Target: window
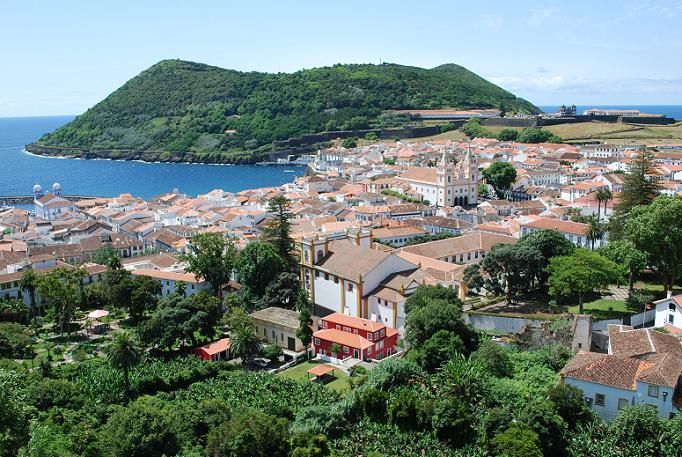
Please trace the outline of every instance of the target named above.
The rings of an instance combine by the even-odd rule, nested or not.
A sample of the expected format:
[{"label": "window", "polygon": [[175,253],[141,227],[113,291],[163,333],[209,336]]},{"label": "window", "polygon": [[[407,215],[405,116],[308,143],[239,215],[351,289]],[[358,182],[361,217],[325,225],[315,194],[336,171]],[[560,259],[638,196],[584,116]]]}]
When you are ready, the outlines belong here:
[{"label": "window", "polygon": [[595,394],[595,405],[598,406],[605,406],[605,395],[603,394]]},{"label": "window", "polygon": [[370,342],[373,338],[373,334],[371,333],[367,333],[367,338]]},{"label": "window", "polygon": [[276,342],[276,334],[274,330],[272,330],[272,338],[275,339]]},{"label": "window", "polygon": [[377,340],[379,339],[379,332],[374,332],[374,339]]},{"label": "window", "polygon": [[344,326],[343,329],[344,332],[351,332],[351,331],[350,327]]},{"label": "window", "polygon": [[334,327],[338,330],[341,330],[341,325],[338,325],[338,324]]},{"label": "window", "polygon": [[381,329],[380,334],[381,337],[383,338],[385,335],[385,329]]},{"label": "window", "polygon": [[358,329],[353,329],[353,333],[357,335],[358,333]]},{"label": "window", "polygon": [[659,386],[651,385],[649,385],[648,388],[648,396],[653,397],[659,397]]},{"label": "window", "polygon": [[320,341],[319,338],[314,338],[314,344],[319,346],[320,345]]},{"label": "window", "polygon": [[324,279],[328,281],[329,279],[329,275],[330,274],[326,273],[325,272]]},{"label": "window", "polygon": [[348,283],[348,291],[351,292],[354,290],[354,286],[353,283]]},{"label": "window", "polygon": [[337,284],[338,284],[339,280],[340,279],[336,276],[334,276],[334,283]]},{"label": "window", "polygon": [[669,305],[669,310],[670,312],[674,312],[676,310],[676,306],[675,304],[671,302]]},{"label": "window", "polygon": [[344,353],[348,353],[349,351],[349,347],[347,346],[343,346],[343,351]]},{"label": "window", "polygon": [[265,337],[267,337],[267,330],[264,326],[263,331],[264,338]]},{"label": "window", "polygon": [[320,274],[319,275],[319,271],[315,271],[315,277],[318,278],[319,278]]},{"label": "window", "polygon": [[630,404],[628,400],[624,398],[619,398],[618,401],[618,410],[620,410],[626,407]]},{"label": "window", "polygon": [[670,314],[669,317],[668,322],[671,324],[675,323],[674,322],[674,314]]},{"label": "window", "polygon": [[367,353],[369,356],[372,352],[372,346],[369,346],[367,349]]},{"label": "window", "polygon": [[326,321],[322,321],[322,326],[325,330],[327,328],[328,324]]}]

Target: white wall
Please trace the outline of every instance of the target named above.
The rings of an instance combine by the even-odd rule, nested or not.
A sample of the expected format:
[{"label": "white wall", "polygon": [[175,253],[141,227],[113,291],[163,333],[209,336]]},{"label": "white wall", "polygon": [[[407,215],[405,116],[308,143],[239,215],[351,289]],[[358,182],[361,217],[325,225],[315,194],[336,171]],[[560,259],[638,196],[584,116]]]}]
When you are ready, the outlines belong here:
[{"label": "white wall", "polygon": [[[657,406],[660,418],[668,418],[673,407],[672,402],[673,393],[671,388],[659,386],[659,398],[648,397],[648,385],[644,383],[638,383],[637,390],[634,391],[607,386],[571,378],[565,378],[566,384],[579,388],[583,391],[584,397],[592,399],[590,406],[597,414],[605,420],[609,421],[614,419],[618,413],[618,402],[619,398],[627,399],[630,405],[645,404],[649,404]],[[605,406],[598,406],[595,403],[595,397],[597,393],[605,395]],[[663,398],[663,392],[667,392],[667,396],[664,402]]]},{"label": "white wall", "polygon": [[[312,271],[315,290],[315,304],[336,312],[344,312],[341,308],[341,293],[340,291],[341,283],[340,279],[338,284],[334,282],[333,275],[329,274],[329,280],[325,280],[324,272],[319,272],[319,277],[315,277],[316,273]],[[355,312],[353,308],[351,308],[351,312]],[[348,307],[348,301],[346,305]]]},{"label": "white wall", "polygon": [[655,327],[663,327],[666,323],[670,323],[670,316],[672,315],[673,319],[671,324],[678,328],[682,328],[682,313],[679,308],[680,307],[675,306],[675,311],[671,312],[669,309],[669,306],[672,301],[669,299],[664,302],[656,304],[655,317]]}]

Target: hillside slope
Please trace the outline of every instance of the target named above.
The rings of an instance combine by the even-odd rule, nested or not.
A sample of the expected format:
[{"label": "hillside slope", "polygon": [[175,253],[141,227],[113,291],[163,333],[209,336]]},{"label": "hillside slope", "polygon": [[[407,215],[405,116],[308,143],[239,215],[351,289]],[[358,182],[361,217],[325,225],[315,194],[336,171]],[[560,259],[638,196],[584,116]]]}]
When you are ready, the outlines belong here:
[{"label": "hillside slope", "polygon": [[155,152],[141,157],[159,160],[187,160],[212,162],[235,161],[239,156],[249,158],[249,152],[269,146],[271,142],[309,133],[325,131],[398,125],[405,120],[381,113],[390,109],[424,109],[445,107],[466,108],[504,107],[509,110],[531,113],[540,112],[536,107],[458,65],[449,64],[427,69],[390,64],[376,65],[341,65],[277,74],[234,71],[198,63],[176,60],[164,60],[144,71],[70,123],[44,136],[30,148],[39,149],[42,145],[74,149],[68,153],[88,157],[88,151],[102,150],[116,158],[116,149]]}]

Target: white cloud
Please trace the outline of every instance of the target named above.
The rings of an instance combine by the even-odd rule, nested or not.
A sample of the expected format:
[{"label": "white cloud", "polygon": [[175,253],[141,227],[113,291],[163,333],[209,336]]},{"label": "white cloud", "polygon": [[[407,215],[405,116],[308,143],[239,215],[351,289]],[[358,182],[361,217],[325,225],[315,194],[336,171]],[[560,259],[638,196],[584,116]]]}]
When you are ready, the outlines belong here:
[{"label": "white cloud", "polygon": [[528,15],[526,21],[531,25],[537,27],[549,24],[553,22],[558,21],[560,17],[558,8],[536,8],[528,10]]},{"label": "white cloud", "polygon": [[488,77],[490,81],[519,96],[540,104],[545,103],[549,100],[560,101],[571,97],[565,102],[576,103],[607,102],[617,104],[626,104],[630,103],[645,104],[671,104],[682,103],[682,77],[672,78],[635,78],[613,79],[598,79],[574,77],[555,75],[537,75],[523,76],[509,75]]}]

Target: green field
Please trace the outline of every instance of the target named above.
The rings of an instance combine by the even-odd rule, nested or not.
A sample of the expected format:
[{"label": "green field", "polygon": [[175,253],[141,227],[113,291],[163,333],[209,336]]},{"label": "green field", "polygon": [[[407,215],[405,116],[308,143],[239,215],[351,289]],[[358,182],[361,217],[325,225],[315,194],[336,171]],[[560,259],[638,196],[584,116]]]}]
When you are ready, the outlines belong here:
[{"label": "green field", "polygon": [[[629,309],[624,300],[617,300],[602,298],[590,302],[584,303],[584,313],[593,315],[597,319],[618,318],[638,312],[638,310]],[[579,313],[579,305],[568,306],[568,312],[575,314]]]},{"label": "green field", "polygon": [[[279,376],[296,380],[303,382],[313,382],[308,379],[308,370],[319,364],[319,362],[311,361],[305,362],[278,373]],[[325,384],[326,387],[333,389],[339,392],[344,392],[350,390],[349,376],[339,369],[336,369],[333,373],[333,380]]]}]

